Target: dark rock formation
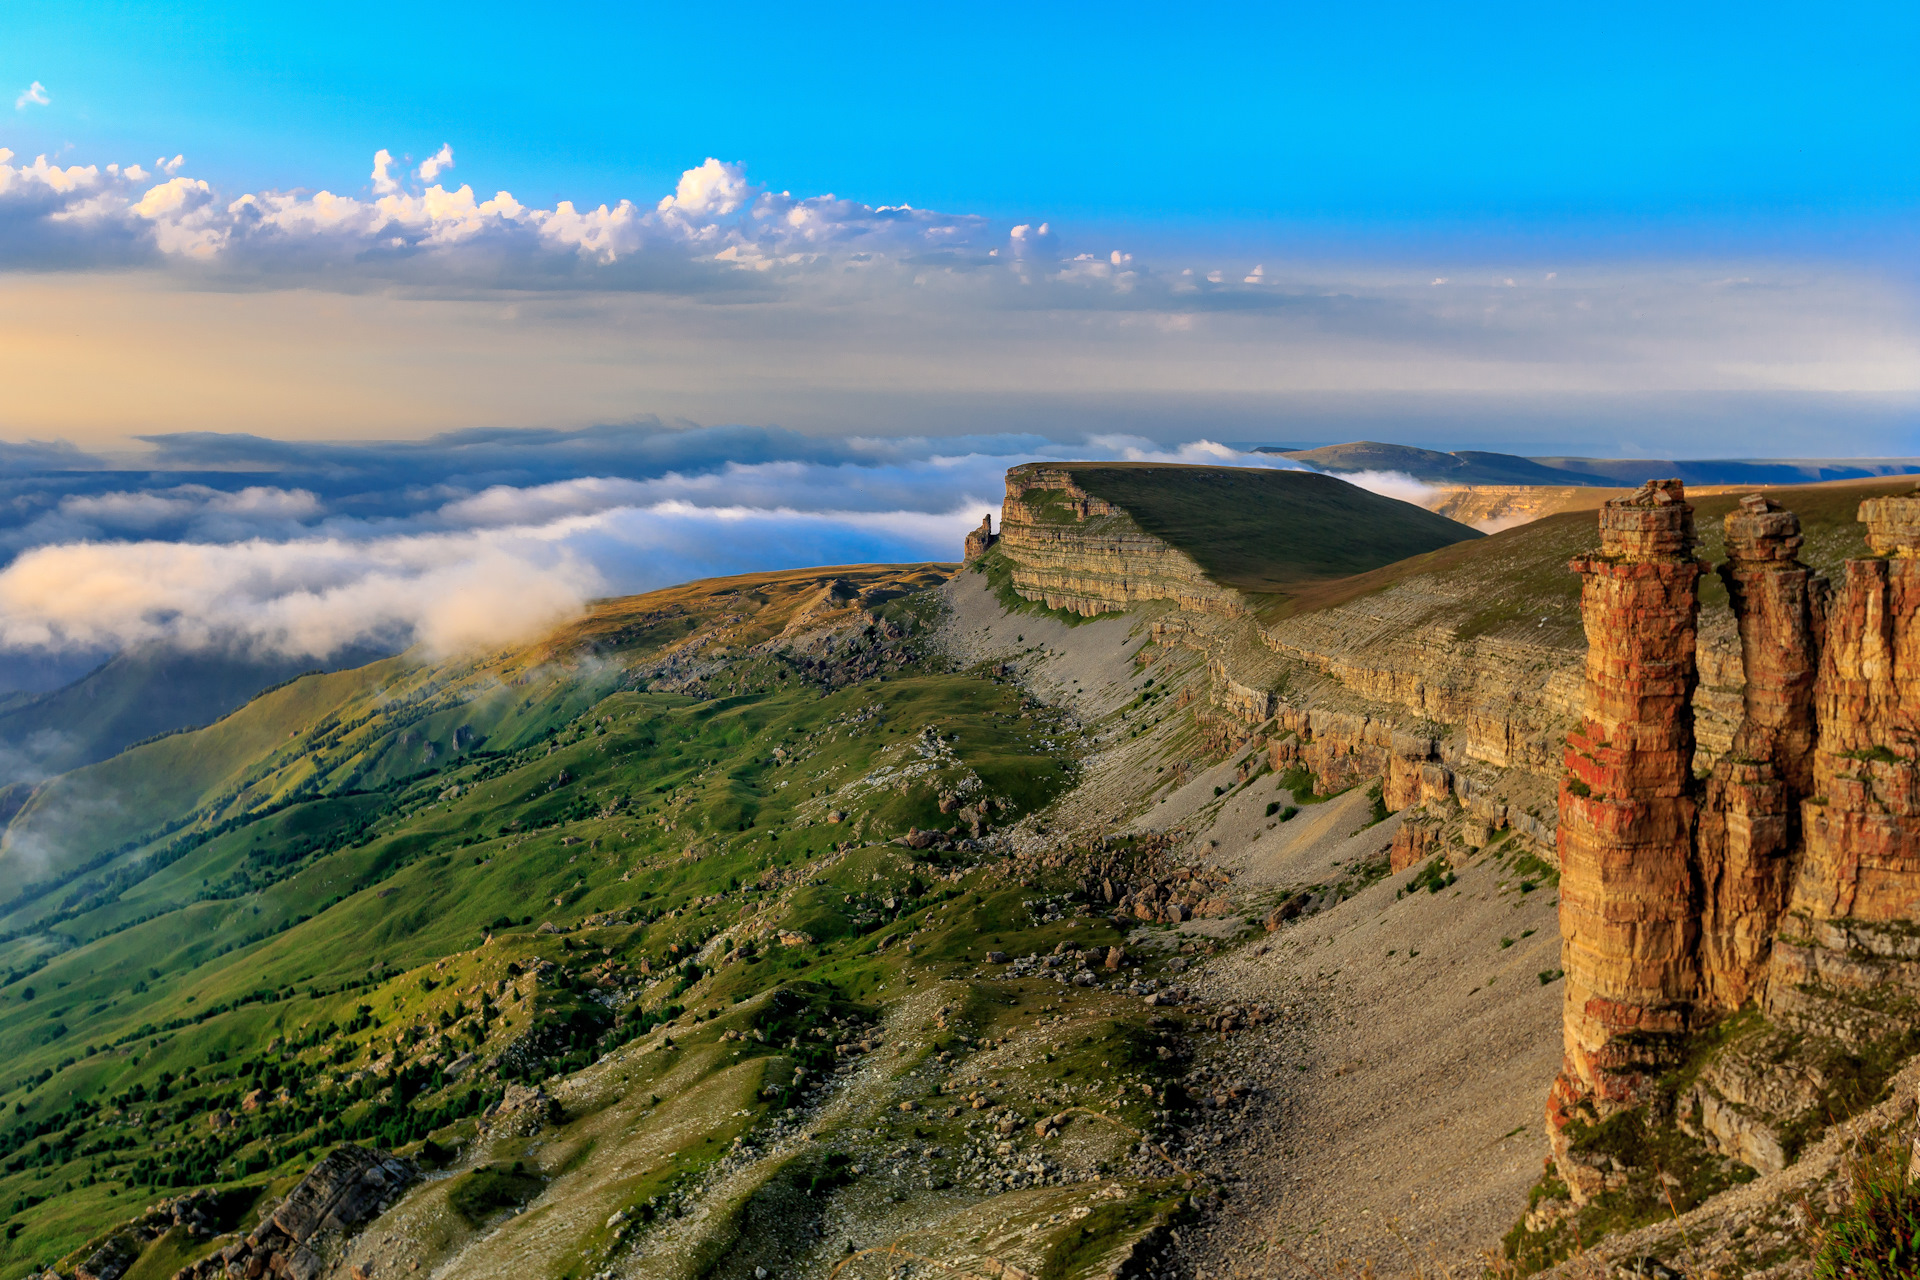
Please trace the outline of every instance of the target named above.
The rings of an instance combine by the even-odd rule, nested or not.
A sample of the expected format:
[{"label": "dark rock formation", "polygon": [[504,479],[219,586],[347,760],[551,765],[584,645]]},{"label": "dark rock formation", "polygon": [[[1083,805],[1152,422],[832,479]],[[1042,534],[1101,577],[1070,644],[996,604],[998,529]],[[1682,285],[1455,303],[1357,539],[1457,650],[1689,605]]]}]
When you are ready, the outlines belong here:
[{"label": "dark rock formation", "polygon": [[224,1276],[254,1280],[268,1273],[280,1280],[313,1280],[325,1267],[329,1249],[383,1211],[419,1174],[411,1164],[392,1155],[343,1144],[319,1162],[251,1234],[205,1259],[175,1273],[174,1280],[212,1280]]}]

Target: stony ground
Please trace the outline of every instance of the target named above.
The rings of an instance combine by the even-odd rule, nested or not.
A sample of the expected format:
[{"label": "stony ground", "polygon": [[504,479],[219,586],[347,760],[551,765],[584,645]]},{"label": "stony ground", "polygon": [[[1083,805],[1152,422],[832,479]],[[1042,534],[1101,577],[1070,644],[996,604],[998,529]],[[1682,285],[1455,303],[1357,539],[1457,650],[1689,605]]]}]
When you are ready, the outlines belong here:
[{"label": "stony ground", "polygon": [[[1236,786],[1256,748],[1234,753],[1180,785],[1146,792],[1139,780],[1181,750],[1166,727],[1132,739],[1094,725],[1103,744],[1074,794],[1055,808],[1054,822],[1185,832],[1184,857],[1231,871],[1242,915],[1138,932],[1139,945],[1200,950],[1190,989],[1201,1007],[1257,1003],[1278,1016],[1262,1026],[1196,1036],[1189,1090],[1204,1103],[1181,1143],[1145,1167],[1195,1169],[1226,1192],[1160,1265],[1159,1273],[1187,1276],[1325,1276],[1371,1264],[1376,1274],[1472,1274],[1520,1215],[1547,1153],[1541,1125],[1545,1091],[1559,1063],[1561,986],[1555,892],[1548,886],[1526,892],[1496,856],[1462,857],[1457,881],[1438,892],[1406,891],[1412,872],[1354,886],[1355,870],[1382,859],[1399,819],[1368,826],[1370,801],[1358,787],[1281,821],[1267,809],[1293,800],[1270,772]],[[1070,626],[1049,618],[1004,614],[979,579],[962,574],[949,587],[951,652],[974,661],[1012,660],[1034,690],[1069,701],[1090,724],[1126,702],[1152,673],[1166,677],[1174,662],[1143,670],[1131,661],[1149,629],[1137,616]],[[1268,933],[1256,925],[1275,898],[1308,886],[1331,890],[1332,906]]]}]

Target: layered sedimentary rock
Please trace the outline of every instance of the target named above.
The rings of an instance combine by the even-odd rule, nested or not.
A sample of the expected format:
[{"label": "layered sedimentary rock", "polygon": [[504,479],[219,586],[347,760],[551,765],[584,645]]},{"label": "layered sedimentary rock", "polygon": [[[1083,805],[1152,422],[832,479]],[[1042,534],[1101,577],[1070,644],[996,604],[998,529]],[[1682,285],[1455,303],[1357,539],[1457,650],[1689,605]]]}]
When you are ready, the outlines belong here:
[{"label": "layered sedimentary rock", "polygon": [[1195,611],[1236,617],[1245,611],[1239,594],[1210,580],[1192,557],[1140,528],[1126,512],[1084,491],[1067,471],[1035,464],[1008,471],[999,540],[1012,564],[1013,588],[1021,597],[1085,616],[1122,609],[1138,603],[1166,600]]},{"label": "layered sedimentary rock", "polygon": [[1798,560],[1803,541],[1798,518],[1756,494],[1725,519],[1728,560],[1720,569],[1737,625],[1745,679],[1738,725],[1703,786],[1691,775],[1695,581],[1690,522],[1678,482],[1663,482],[1602,510],[1603,551],[1573,563],[1584,576],[1583,613],[1590,643],[1585,720],[1570,738],[1560,804],[1567,1061],[1548,1103],[1549,1128],[1562,1172],[1580,1201],[1606,1185],[1605,1175],[1575,1148],[1575,1126],[1644,1100],[1655,1074],[1676,1061],[1683,1035],[1758,1001],[1778,1029],[1735,1038],[1693,1077],[1677,1122],[1763,1172],[1791,1157],[1782,1134],[1820,1119],[1829,1062],[1851,1061],[1873,1039],[1920,1030],[1920,512],[1920,495],[1869,500],[1859,510],[1874,559],[1849,560],[1838,592]]},{"label": "layered sedimentary rock", "polygon": [[964,540],[963,552],[965,561],[971,562],[991,548],[999,540],[992,532],[992,515],[984,515],[981,525],[977,529],[969,531]]},{"label": "layered sedimentary rock", "polygon": [[1752,495],[1725,520],[1728,562],[1718,568],[1739,627],[1745,682],[1742,719],[1709,780],[1698,840],[1701,883],[1703,999],[1718,1012],[1736,1010],[1754,996],[1764,977],[1777,924],[1784,909],[1799,832],[1798,798],[1809,794],[1815,726],[1813,693],[1826,584],[1797,559],[1803,541],[1797,516],[1760,495]]},{"label": "layered sedimentary rock", "polygon": [[1920,817],[1920,619],[1920,495],[1863,502],[1860,513],[1870,547],[1882,558],[1848,561],[1844,581],[1830,602],[1812,703],[1818,730],[1807,796],[1800,810],[1805,840],[1782,937],[1773,951],[1768,1010],[1785,1021],[1851,1036],[1885,1033],[1912,1022],[1920,988]]},{"label": "layered sedimentary rock", "polygon": [[1636,1103],[1655,1074],[1671,1062],[1678,1037],[1691,1029],[1697,970],[1698,913],[1694,905],[1693,831],[1697,800],[1694,783],[1691,702],[1696,676],[1694,653],[1700,563],[1695,559],[1692,515],[1679,481],[1651,483],[1630,498],[1612,501],[1600,510],[1601,550],[1570,565],[1583,576],[1582,611],[1588,639],[1586,699],[1581,727],[1569,736],[1560,802],[1561,921],[1565,975],[1565,1063],[1549,1105],[1559,1134],[1567,1110],[1583,1101],[1603,1112]]}]

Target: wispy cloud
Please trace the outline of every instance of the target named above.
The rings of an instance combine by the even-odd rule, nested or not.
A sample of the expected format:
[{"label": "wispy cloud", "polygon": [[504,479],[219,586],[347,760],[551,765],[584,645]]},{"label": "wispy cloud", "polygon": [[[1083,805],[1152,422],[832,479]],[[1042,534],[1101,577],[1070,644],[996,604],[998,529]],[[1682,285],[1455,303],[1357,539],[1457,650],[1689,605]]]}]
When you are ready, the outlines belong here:
[{"label": "wispy cloud", "polygon": [[36,80],[17,95],[14,106],[17,111],[22,111],[32,105],[45,106],[50,104],[50,97],[44,85]]}]

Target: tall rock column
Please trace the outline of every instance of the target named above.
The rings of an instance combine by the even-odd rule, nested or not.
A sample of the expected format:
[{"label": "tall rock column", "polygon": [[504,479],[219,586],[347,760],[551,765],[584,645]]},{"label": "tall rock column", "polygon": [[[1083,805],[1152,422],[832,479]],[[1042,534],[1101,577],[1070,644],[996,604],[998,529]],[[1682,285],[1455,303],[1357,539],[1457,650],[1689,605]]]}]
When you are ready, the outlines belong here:
[{"label": "tall rock column", "polygon": [[1859,510],[1874,558],[1848,561],[1844,581],[1828,607],[1825,638],[1812,699],[1820,730],[1812,759],[1811,794],[1802,807],[1805,846],[1787,917],[1775,946],[1768,997],[1769,1011],[1787,1021],[1857,1037],[1885,1033],[1920,1017],[1920,966],[1911,922],[1920,918],[1920,643],[1920,498],[1917,494],[1869,500]]},{"label": "tall rock column", "polygon": [[1567,1158],[1566,1126],[1578,1113],[1600,1116],[1636,1103],[1645,1084],[1669,1062],[1671,1041],[1691,1028],[1697,987],[1697,889],[1692,864],[1696,798],[1692,775],[1697,583],[1703,566],[1695,559],[1692,513],[1679,480],[1651,482],[1630,498],[1608,502],[1600,513],[1601,550],[1570,562],[1583,579],[1582,610],[1588,645],[1583,723],[1569,738],[1559,799],[1560,915],[1566,983],[1564,1064],[1548,1103],[1549,1132],[1577,1194],[1585,1192]]},{"label": "tall rock column", "polygon": [[1799,838],[1799,803],[1811,792],[1815,738],[1814,689],[1826,583],[1796,558],[1803,543],[1798,517],[1761,495],[1751,495],[1724,521],[1729,559],[1719,570],[1739,627],[1745,675],[1744,712],[1729,751],[1715,764],[1699,829],[1699,872],[1702,883],[1702,972],[1707,1002],[1720,1013],[1738,1009],[1756,994],[1764,981],[1775,930],[1786,905]]}]

